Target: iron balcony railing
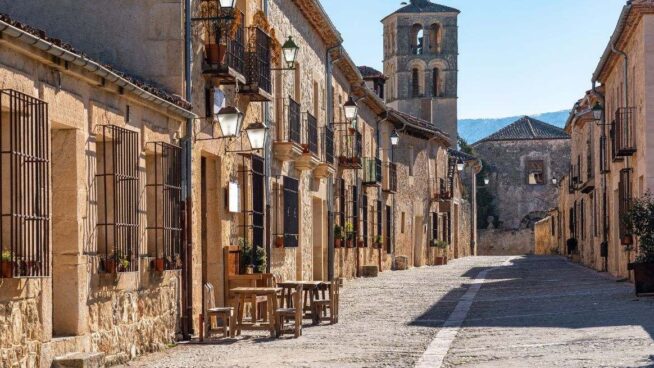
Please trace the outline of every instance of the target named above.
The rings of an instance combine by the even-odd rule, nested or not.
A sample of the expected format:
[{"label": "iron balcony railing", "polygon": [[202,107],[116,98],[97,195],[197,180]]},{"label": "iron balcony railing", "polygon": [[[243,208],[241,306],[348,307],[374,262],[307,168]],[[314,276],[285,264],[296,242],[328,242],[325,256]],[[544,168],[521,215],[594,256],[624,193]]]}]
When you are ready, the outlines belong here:
[{"label": "iron balcony railing", "polygon": [[345,168],[351,168],[356,169],[361,168],[362,148],[362,134],[359,132],[350,128],[340,131],[339,137],[339,165]]},{"label": "iron balcony railing", "polygon": [[246,72],[247,84],[252,88],[259,88],[268,93],[272,93],[271,72],[271,40],[269,35],[259,27],[248,27],[248,49],[246,55]]},{"label": "iron balcony railing", "polygon": [[301,120],[300,105],[296,101],[289,97],[288,114],[288,120],[286,129],[287,137],[287,141],[296,143],[301,145]]},{"label": "iron balcony railing", "polygon": [[600,163],[600,172],[602,173],[606,173],[610,171],[608,160],[607,149],[607,138],[604,134],[600,138],[600,146],[599,144],[600,152],[600,158],[599,156]]},{"label": "iron balcony railing", "polygon": [[322,156],[322,161],[334,165],[334,132],[333,127],[327,126],[323,128],[323,139],[322,143],[323,147]]},{"label": "iron balcony railing", "polygon": [[620,108],[616,111],[615,126],[615,132],[616,156],[632,156],[636,151],[635,128],[635,107],[623,107],[625,108]]},{"label": "iron balcony railing", "polygon": [[381,184],[382,180],[382,163],[381,159],[377,158],[364,158],[362,162],[363,172],[363,176],[362,183],[365,185],[377,185]]},{"label": "iron balcony railing", "polygon": [[307,125],[306,130],[304,130],[306,133],[305,145],[308,152],[318,155],[319,151],[318,150],[318,126],[317,119],[311,114],[307,112],[307,117],[306,121]]},{"label": "iron balcony railing", "polygon": [[386,162],[386,172],[382,179],[384,183],[383,188],[384,191],[392,193],[397,193],[397,164],[392,162]]},{"label": "iron balcony railing", "polygon": [[245,70],[245,37],[244,14],[239,12],[238,17],[240,17],[240,24],[236,29],[232,37],[228,37],[226,61],[227,65],[242,75]]}]

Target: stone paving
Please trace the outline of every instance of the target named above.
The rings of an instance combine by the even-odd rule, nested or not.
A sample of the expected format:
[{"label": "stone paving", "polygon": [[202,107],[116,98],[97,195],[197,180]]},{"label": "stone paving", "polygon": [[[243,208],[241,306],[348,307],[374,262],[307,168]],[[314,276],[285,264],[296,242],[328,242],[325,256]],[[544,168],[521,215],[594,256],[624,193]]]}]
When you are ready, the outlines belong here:
[{"label": "stone paving", "polygon": [[[618,283],[602,274],[577,266],[557,257],[520,257],[511,260],[510,265],[490,271],[475,298],[467,318],[447,354],[443,367],[654,367],[654,343],[650,334],[654,329],[654,301],[634,298],[631,283]],[[305,327],[301,338],[270,339],[267,335],[248,332],[235,340],[221,340],[208,344],[184,344],[160,353],[150,354],[128,364],[129,367],[411,367],[418,361],[467,290],[471,281],[480,271],[499,266],[510,257],[473,257],[454,261],[446,266],[421,268],[398,272],[383,272],[378,278],[349,280],[342,292],[340,324],[331,326]]]}]

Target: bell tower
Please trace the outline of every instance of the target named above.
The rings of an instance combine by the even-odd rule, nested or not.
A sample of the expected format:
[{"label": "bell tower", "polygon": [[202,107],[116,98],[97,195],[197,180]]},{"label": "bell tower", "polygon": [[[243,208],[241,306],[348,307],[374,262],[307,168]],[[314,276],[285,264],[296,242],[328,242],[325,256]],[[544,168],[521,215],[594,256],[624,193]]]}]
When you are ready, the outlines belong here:
[{"label": "bell tower", "polygon": [[384,31],[384,74],[387,78],[385,100],[390,107],[430,122],[437,128],[450,135],[452,145],[456,146],[457,133],[458,47],[458,27],[457,23],[459,10],[449,7],[433,3],[427,0],[411,0],[409,5],[404,6],[382,20]]}]

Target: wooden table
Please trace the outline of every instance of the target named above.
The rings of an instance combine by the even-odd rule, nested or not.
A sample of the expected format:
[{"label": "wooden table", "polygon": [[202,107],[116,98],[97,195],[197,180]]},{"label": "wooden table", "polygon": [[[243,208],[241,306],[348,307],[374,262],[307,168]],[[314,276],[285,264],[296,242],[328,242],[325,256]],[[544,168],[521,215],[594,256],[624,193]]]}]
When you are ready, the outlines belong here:
[{"label": "wooden table", "polygon": [[[237,331],[240,335],[241,330],[270,330],[271,336],[275,336],[275,310],[278,308],[277,295],[283,289],[274,287],[238,287],[230,290],[235,296],[235,308],[237,312]],[[253,308],[256,308],[256,300],[258,296],[263,296],[267,298],[267,315],[263,322],[259,322],[254,320],[249,323],[243,322],[245,303],[249,301],[253,303]],[[253,316],[257,315],[253,310]]]},{"label": "wooden table", "polygon": [[311,314],[313,310],[313,302],[318,296],[319,287],[324,283],[321,281],[286,281],[277,283],[277,286],[282,288],[282,300],[286,302],[286,307],[290,306],[292,301],[291,299],[292,291],[296,289],[297,286],[301,286],[304,293],[303,299],[304,303],[303,309],[305,313],[309,313],[313,320],[313,316]]}]

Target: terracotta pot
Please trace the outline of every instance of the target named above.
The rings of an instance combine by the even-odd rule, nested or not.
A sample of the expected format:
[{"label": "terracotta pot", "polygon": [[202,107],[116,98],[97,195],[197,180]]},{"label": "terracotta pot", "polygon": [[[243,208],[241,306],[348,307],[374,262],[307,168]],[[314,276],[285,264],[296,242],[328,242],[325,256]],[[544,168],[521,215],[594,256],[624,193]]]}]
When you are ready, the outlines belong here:
[{"label": "terracotta pot", "polygon": [[622,245],[633,245],[633,236],[631,235],[626,235],[622,237],[621,242]]},{"label": "terracotta pot", "polygon": [[346,242],[346,246],[350,248],[352,248],[354,243],[353,240],[349,239],[351,240],[347,240]]},{"label": "terracotta pot", "polygon": [[357,246],[360,248],[364,248],[365,246],[365,244],[363,240],[358,240],[357,242]]},{"label": "terracotta pot", "polygon": [[222,64],[226,53],[226,45],[210,44],[206,44],[205,49],[207,62],[211,64]]},{"label": "terracotta pot", "polygon": [[116,261],[113,259],[106,259],[102,262],[104,262],[104,269],[105,273],[109,273],[112,274],[116,273]]},{"label": "terracotta pot", "polygon": [[284,246],[284,237],[280,236],[275,239],[275,247],[278,248],[283,248]]},{"label": "terracotta pot", "polygon": [[334,242],[334,247],[337,248],[341,248],[342,246],[342,239],[335,239]]},{"label": "terracotta pot", "polygon": [[435,257],[435,265],[444,265],[445,263],[444,257],[440,256],[436,256],[438,257]]},{"label": "terracotta pot", "polygon": [[154,261],[154,267],[157,272],[163,272],[165,268],[164,265],[165,263],[163,258],[156,258]]},{"label": "terracotta pot", "polygon": [[245,273],[249,275],[249,274],[253,274],[254,272],[254,267],[251,265],[250,265],[246,266],[246,268]]},{"label": "terracotta pot", "polygon": [[10,261],[1,261],[0,264],[0,273],[3,279],[4,278],[12,278],[13,276],[13,263]]},{"label": "terracotta pot", "polygon": [[628,263],[628,269],[634,271],[634,279],[635,291],[637,296],[642,295],[654,295],[654,263]]}]

